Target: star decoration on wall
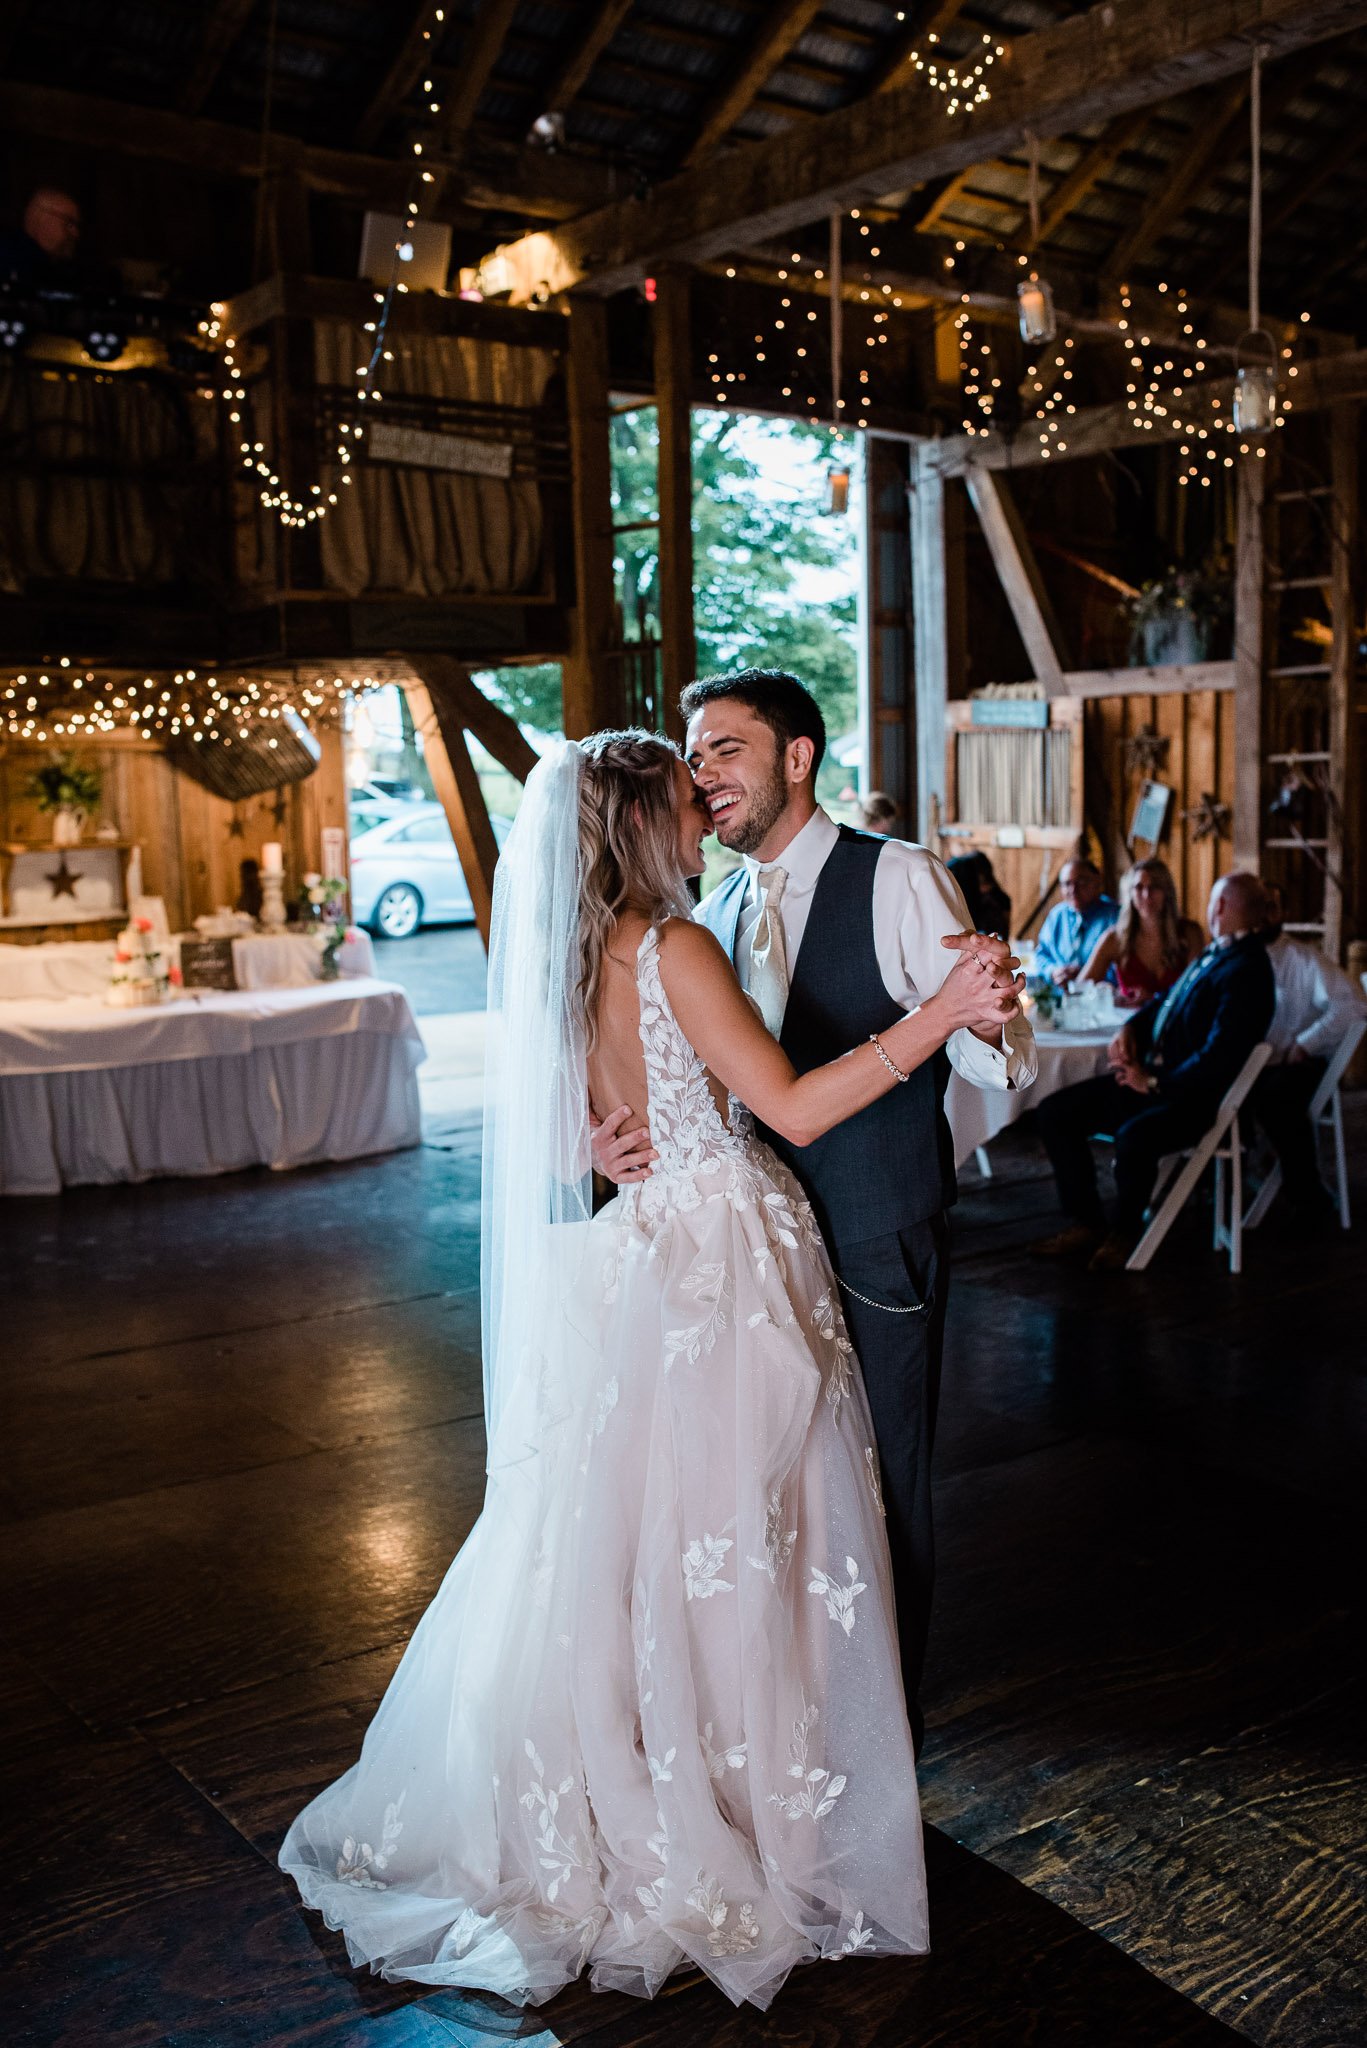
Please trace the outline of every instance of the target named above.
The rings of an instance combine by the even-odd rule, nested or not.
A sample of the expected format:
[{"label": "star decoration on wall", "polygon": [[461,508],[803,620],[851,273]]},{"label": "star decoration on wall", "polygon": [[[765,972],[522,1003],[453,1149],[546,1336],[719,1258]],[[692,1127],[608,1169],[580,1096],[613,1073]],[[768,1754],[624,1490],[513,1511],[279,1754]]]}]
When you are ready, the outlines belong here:
[{"label": "star decoration on wall", "polygon": [[277,826],[281,826],[285,821],[288,811],[288,804],[283,786],[275,792],[275,800],[272,806],[272,816]]},{"label": "star decoration on wall", "polygon": [[1231,807],[1211,792],[1202,792],[1197,804],[1181,813],[1182,818],[1191,826],[1191,838],[1195,843],[1207,838],[1217,839],[1226,835],[1231,815]]},{"label": "star decoration on wall", "polygon": [[54,901],[62,897],[68,897],[75,901],[76,886],[79,876],[75,871],[70,870],[64,854],[60,859],[58,871],[47,875],[46,879],[50,882]]},{"label": "star decoration on wall", "polygon": [[228,837],[239,839],[243,837],[245,832],[245,822],[238,814],[235,806],[227,827]]},{"label": "star decoration on wall", "polygon": [[1138,774],[1145,779],[1155,779],[1160,776],[1166,764],[1166,758],[1171,742],[1169,737],[1159,735],[1151,725],[1146,724],[1125,742],[1124,755],[1127,770]]}]

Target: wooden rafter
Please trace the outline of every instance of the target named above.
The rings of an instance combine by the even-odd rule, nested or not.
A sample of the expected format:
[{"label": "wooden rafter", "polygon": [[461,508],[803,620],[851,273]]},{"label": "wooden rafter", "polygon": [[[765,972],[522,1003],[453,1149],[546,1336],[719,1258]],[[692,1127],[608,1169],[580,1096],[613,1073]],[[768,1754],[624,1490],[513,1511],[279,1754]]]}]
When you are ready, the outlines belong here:
[{"label": "wooden rafter", "polygon": [[[164,161],[217,176],[258,178],[262,169],[259,130],[151,107],[132,108],[117,101],[46,87],[0,81],[0,124],[12,133],[42,136],[49,141]],[[603,202],[604,193],[629,189],[630,180],[575,157],[554,157],[479,137],[470,148],[460,196],[464,206],[434,202],[434,217],[475,225],[475,208],[519,213],[565,220]],[[319,145],[277,134],[272,140],[272,163],[294,167],[308,189],[375,206],[401,206],[410,175],[409,162]]]},{"label": "wooden rafter", "polygon": [[819,11],[822,0],[774,0],[736,72],[704,112],[700,130],[684,161],[691,167],[709,154],[744,115]]},{"label": "wooden rafter", "polygon": [[208,98],[224,63],[238,39],[255,4],[255,0],[217,0],[206,21],[193,67],[179,94],[179,108],[185,114],[197,114]]},{"label": "wooden rafter", "polygon": [[1248,96],[1248,79],[1237,77],[1226,82],[1208,106],[1199,110],[1186,147],[1180,150],[1165,179],[1139,218],[1122,237],[1105,263],[1105,275],[1123,280],[1136,262],[1140,261],[1182,213],[1207,180],[1214,165],[1226,155],[1231,130],[1241,121]]},{"label": "wooden rafter", "polygon": [[441,122],[441,148],[448,159],[461,155],[479,103],[501,53],[516,9],[517,0],[484,0],[471,25],[471,31],[451,93],[443,108]]},{"label": "wooden rafter", "polygon": [[957,201],[968,187],[980,166],[974,165],[960,171],[944,182],[937,193],[915,223],[914,233],[931,233],[939,228],[944,215]]},{"label": "wooden rafter", "polygon": [[1141,109],[1109,124],[1101,136],[1088,148],[1084,148],[1077,162],[1050,193],[1047,202],[1041,209],[1039,232],[1037,239],[1027,239],[1024,246],[1030,248],[1046,243],[1054,236],[1069,214],[1078,207],[1138,137],[1149,121],[1149,109]]},{"label": "wooden rafter", "polygon": [[574,48],[554,80],[545,100],[545,111],[563,113],[580,93],[600,55],[607,47],[631,8],[634,0],[602,0],[587,29],[574,28]]},{"label": "wooden rafter", "polygon": [[[1127,249],[1124,241],[1106,264],[1106,274],[1113,278],[1129,268],[1173,224],[1205,185],[1220,158],[1220,169],[1229,165],[1231,133],[1240,126],[1248,94],[1238,95],[1238,79],[1231,81],[1221,101],[1216,102],[1192,134],[1190,146],[1175,162],[1168,180],[1153,201],[1134,234],[1143,236],[1142,247]],[[1263,82],[1262,115],[1264,127],[1275,120],[1319,70],[1323,54],[1313,48],[1277,66]],[[1204,290],[1213,289],[1214,277],[1202,280]]]},{"label": "wooden rafter", "polygon": [[[1334,147],[1324,151],[1317,148],[1312,152],[1300,177],[1295,179],[1264,217],[1263,226],[1264,241],[1300,213],[1301,209],[1321,187],[1339,175],[1353,158],[1361,152],[1367,139],[1367,132],[1355,110],[1349,129]],[[1240,242],[1223,257],[1209,276],[1209,287],[1213,290],[1246,258],[1246,237],[1241,237]]]},{"label": "wooden rafter", "polygon": [[1014,44],[1010,63],[993,74],[992,95],[969,119],[945,119],[917,86],[864,99],[802,128],[736,152],[724,180],[702,166],[669,180],[643,200],[602,210],[505,251],[528,296],[544,279],[554,291],[583,287],[607,292],[637,281],[665,256],[700,261],[782,235],[846,205],[874,202],[890,190],[913,187],[1021,146],[1027,129],[1043,136],[1091,125],[1170,98],[1176,92],[1247,75],[1249,38],[1255,34],[1272,56],[1347,33],[1367,20],[1367,0],[1224,0],[1214,13],[1187,0],[1106,0],[1086,14],[1071,16]]},{"label": "wooden rafter", "polygon": [[901,38],[873,75],[872,90],[877,93],[884,93],[904,87],[909,81],[906,67],[917,50],[924,52],[950,28],[963,10],[966,0],[932,0],[932,4],[919,10],[915,27]]},{"label": "wooden rafter", "polygon": [[355,139],[363,147],[371,146],[418,81],[433,54],[433,11],[431,0],[417,0],[415,12],[395,51],[388,69],[356,125]]}]

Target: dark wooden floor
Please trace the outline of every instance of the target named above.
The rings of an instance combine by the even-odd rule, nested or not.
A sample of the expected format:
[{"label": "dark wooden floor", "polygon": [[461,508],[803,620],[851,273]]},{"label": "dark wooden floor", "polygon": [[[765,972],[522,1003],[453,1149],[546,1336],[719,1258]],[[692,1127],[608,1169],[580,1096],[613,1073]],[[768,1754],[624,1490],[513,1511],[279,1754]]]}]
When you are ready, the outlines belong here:
[{"label": "dark wooden floor", "polygon": [[763,2017],[735,2015],[705,1983],[684,1983],[654,2005],[576,1991],[526,2019],[455,1994],[420,1996],[353,1975],[338,1941],[302,1914],[272,1865],[282,1828],[304,1799],[347,1764],[402,1645],[477,1510],[483,1480],[475,1294],[476,1155],[468,1137],[358,1168],[74,1194],[0,1209],[7,1638],[0,1670],[9,1967],[0,1981],[0,2042],[32,2044],[318,2044],[338,2048],[489,2042],[925,2044],[925,2048],[1206,2048],[1241,2036],[1280,2048],[1344,2048],[1367,2041],[1362,1963],[1367,1847],[1362,1791],[1360,1496],[1364,1433],[1362,1236],[1308,1250],[1264,1229],[1239,1283],[1217,1266],[1192,1219],[1147,1277],[1104,1281],[1037,1268],[1018,1248],[1047,1221],[1053,1199],[1027,1128],[997,1151],[1002,1177],[964,1191],[938,1476],[942,1560],[924,1785],[931,1822],[932,1958],[809,1972]]}]

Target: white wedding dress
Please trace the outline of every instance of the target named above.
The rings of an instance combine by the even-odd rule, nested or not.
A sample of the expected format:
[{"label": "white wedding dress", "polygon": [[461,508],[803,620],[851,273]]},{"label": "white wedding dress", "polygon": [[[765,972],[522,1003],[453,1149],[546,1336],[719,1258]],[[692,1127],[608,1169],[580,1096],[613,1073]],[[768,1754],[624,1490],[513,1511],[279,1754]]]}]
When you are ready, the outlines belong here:
[{"label": "white wedding dress", "polygon": [[421,1622],[352,1768],[294,1821],[279,1858],[308,1903],[344,1932],[352,1959],[391,1977],[491,1990],[517,2002],[543,2001],[586,1969],[596,1986],[652,1996],[673,1971],[697,1965],[733,2000],[767,2006],[795,1964],[927,1948],[926,1895],[914,1760],[900,1680],[875,1442],[825,1250],[805,1198],[735,1104],[728,1129],[664,995],[654,931],[641,946],[637,975],[656,1169],[589,1222],[552,1231],[526,1249],[528,1285],[552,1259],[564,1316],[499,1425],[484,1513]]}]

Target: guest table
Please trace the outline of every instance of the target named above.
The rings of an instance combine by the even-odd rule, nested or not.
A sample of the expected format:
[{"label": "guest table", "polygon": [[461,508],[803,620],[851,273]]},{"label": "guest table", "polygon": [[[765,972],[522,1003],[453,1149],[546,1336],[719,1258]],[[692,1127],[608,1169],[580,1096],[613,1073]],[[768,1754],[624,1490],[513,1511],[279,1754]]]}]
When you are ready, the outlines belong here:
[{"label": "guest table", "polygon": [[156,1007],[115,1010],[98,997],[30,998],[0,1003],[0,1194],[49,1194],[71,1184],[136,1181],[160,1175],[210,1175],[262,1164],[280,1169],[389,1151],[421,1142],[416,1069],[426,1055],[403,989],[368,977],[298,987],[187,993]]},{"label": "guest table", "polygon": [[958,1168],[1008,1126],[1059,1089],[1108,1071],[1107,1048],[1118,1027],[1113,1023],[1092,1031],[1036,1030],[1039,1075],[1027,1089],[978,1089],[952,1071],[944,1103],[954,1142],[955,1163]]}]

